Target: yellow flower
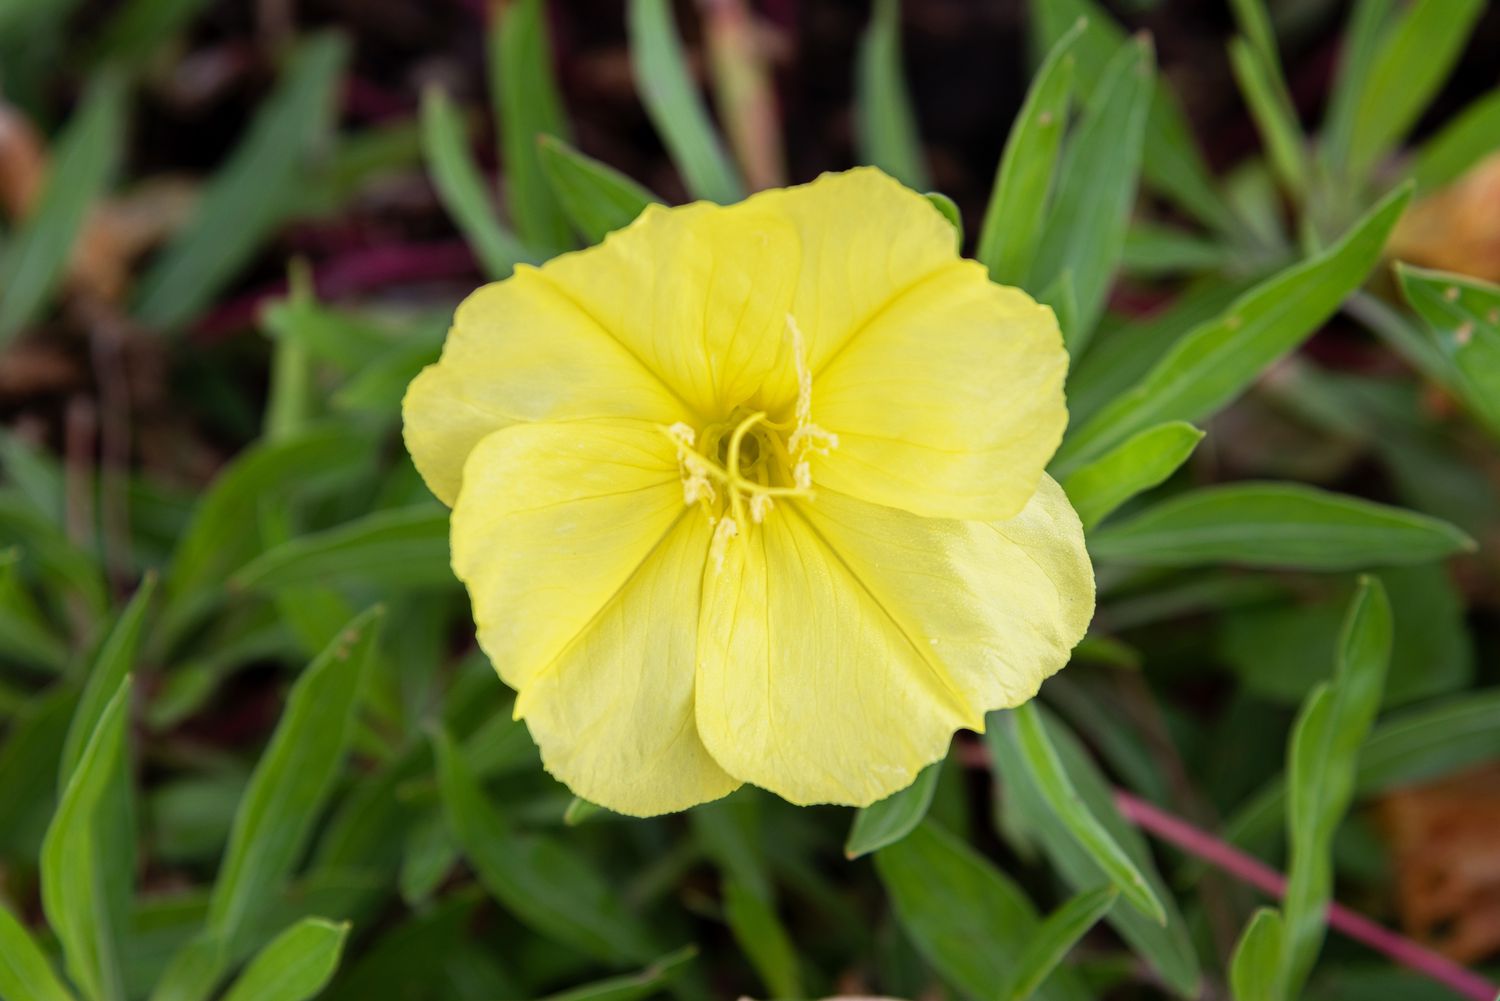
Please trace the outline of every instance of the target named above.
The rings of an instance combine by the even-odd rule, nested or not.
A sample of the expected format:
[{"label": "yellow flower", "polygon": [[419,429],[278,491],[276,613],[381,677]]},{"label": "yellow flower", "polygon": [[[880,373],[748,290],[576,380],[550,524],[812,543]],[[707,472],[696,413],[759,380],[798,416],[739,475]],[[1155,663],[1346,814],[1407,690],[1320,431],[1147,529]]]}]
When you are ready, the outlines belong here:
[{"label": "yellow flower", "polygon": [[584,799],[630,815],[682,810],[751,782],[796,803],[869,804],[909,784],[920,769],[943,756],[956,728],[982,729],[985,711],[1024,703],[1065,662],[1093,613],[1093,577],[1079,522],[1059,487],[1042,472],[1067,422],[1062,392],[1067,360],[1053,314],[1020,291],[990,283],[981,265],[957,257],[951,225],[924,198],[868,167],[757,195],[735,206],[654,207],[603,243],[479,289],[459,307],[441,359],[413,381],[404,404],[405,441],[429,488],[452,508],[452,567],[470,591],[480,644],[509,685],[550,772]]}]

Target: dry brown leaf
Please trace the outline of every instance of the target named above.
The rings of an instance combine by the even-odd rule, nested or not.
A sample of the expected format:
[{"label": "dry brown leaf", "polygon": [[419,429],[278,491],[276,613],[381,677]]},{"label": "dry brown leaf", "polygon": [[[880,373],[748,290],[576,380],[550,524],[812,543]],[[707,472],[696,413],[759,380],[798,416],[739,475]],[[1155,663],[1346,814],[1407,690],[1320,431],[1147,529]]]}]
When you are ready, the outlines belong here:
[{"label": "dry brown leaf", "polygon": [[1385,796],[1379,804],[1380,819],[1392,847],[1397,880],[1397,905],[1404,931],[1458,961],[1470,963],[1500,952],[1500,813],[1500,765],[1489,765],[1433,784],[1401,790]]},{"label": "dry brown leaf", "polygon": [[126,292],[133,262],[143,253],[180,228],[188,219],[198,195],[198,183],[183,177],[161,176],[142,183],[125,195],[107,200],[92,211],[70,259],[69,283],[74,290],[105,302],[120,302]]},{"label": "dry brown leaf", "polygon": [[1397,225],[1387,247],[1389,256],[1421,266],[1460,273],[1493,282],[1500,282],[1500,152],[1482,161],[1453,183],[1413,203]]},{"label": "dry brown leaf", "polygon": [[45,141],[26,116],[12,106],[0,100],[0,206],[7,217],[13,220],[23,217],[31,208],[39,194],[47,166]]}]

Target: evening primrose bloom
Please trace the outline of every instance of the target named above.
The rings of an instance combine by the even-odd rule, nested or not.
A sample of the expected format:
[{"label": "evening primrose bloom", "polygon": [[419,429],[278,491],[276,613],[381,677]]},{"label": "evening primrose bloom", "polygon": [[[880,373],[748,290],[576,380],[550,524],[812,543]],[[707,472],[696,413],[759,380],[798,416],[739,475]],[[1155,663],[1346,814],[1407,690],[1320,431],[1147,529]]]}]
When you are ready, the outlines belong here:
[{"label": "evening primrose bloom", "polygon": [[1063,432],[1066,357],[1053,313],[1018,290],[993,284],[980,264],[957,257],[951,225],[925,197],[866,167],[723,206],[653,207],[600,244],[479,289],[459,307],[441,358],[413,381],[404,403],[405,441],[424,480],[452,510],[452,566],[470,593],[479,642],[516,698],[548,770],[582,798],[628,815],[680,811],[751,782],[796,803],[870,804],[909,784],[921,768],[943,757],[955,729],[982,730],[986,711],[1025,702],[1066,660],[1093,615],[1093,577],[1078,518],[1044,468]]}]

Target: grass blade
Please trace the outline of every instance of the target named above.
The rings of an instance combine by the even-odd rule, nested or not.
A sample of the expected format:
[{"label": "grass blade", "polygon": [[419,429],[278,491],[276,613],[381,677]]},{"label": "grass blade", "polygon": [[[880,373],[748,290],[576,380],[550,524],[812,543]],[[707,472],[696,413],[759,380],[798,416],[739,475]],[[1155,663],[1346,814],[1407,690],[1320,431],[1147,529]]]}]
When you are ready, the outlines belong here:
[{"label": "grass blade", "polygon": [[659,201],[654,194],[625,175],[595,159],[586,156],[556,137],[546,136],[540,140],[541,166],[571,223],[586,242],[593,244],[602,241],[605,235],[632,222],[648,204]]},{"label": "grass blade", "polygon": [[551,995],[545,1001],[639,1001],[660,994],[675,981],[688,963],[698,955],[698,946],[688,945],[658,959],[637,973],[623,975]]},{"label": "grass blade", "polygon": [[1140,432],[1096,460],[1068,475],[1061,483],[1086,530],[1091,529],[1129,499],[1162,483],[1186,461],[1205,434],[1187,422],[1169,422]]},{"label": "grass blade", "polygon": [[118,941],[123,929],[112,925],[106,880],[98,835],[97,812],[112,784],[125,781],[127,773],[122,766],[131,686],[128,676],[112,695],[86,745],[60,801],[43,843],[41,859],[41,895],[47,919],[62,945],[69,976],[89,1001],[122,1001],[125,993],[119,965]]},{"label": "grass blade", "polygon": [[9,239],[0,258],[0,347],[36,318],[61,281],[78,236],[93,205],[104,195],[115,175],[122,151],[126,121],[126,89],[120,77],[107,73],[92,81],[81,105],[60,138],[44,187],[29,215]]},{"label": "grass blade", "polygon": [[98,726],[108,704],[134,666],[146,614],[155,590],[156,575],[148,573],[105,639],[90,668],[85,686],[67,733],[58,769],[58,785],[59,795],[65,790],[83,754],[84,748]]},{"label": "grass blade", "polygon": [[1500,148],[1500,88],[1496,88],[1470,104],[1420,147],[1409,175],[1416,184],[1419,193],[1426,193],[1454,181],[1491,153]]},{"label": "grass blade", "polygon": [[942,763],[938,762],[922,770],[910,786],[857,812],[845,845],[845,857],[851,860],[893,844],[908,835],[925,817],[931,804],[941,773]]},{"label": "grass blade", "polygon": [[312,584],[337,585],[351,582],[393,590],[405,590],[455,586],[449,563],[447,510],[425,504],[407,508],[375,512],[328,530],[298,537],[266,551],[233,575],[230,585],[248,590],[273,591]]},{"label": "grass blade", "polygon": [[1438,351],[1447,359],[1446,371],[1452,373],[1453,388],[1496,435],[1500,435],[1500,286],[1454,274],[1425,270],[1398,263],[1397,274],[1407,300],[1432,330]]},{"label": "grass blade", "polygon": [[729,157],[692,80],[667,0],[631,0],[628,11],[629,47],[638,91],[648,114],[662,138],[691,195],[723,204],[744,198],[744,184]]},{"label": "grass blade", "polygon": [[1063,474],[1147,427],[1173,420],[1195,422],[1204,419],[1242,392],[1263,370],[1297,346],[1335,312],[1345,297],[1360,286],[1376,262],[1411,193],[1407,186],[1386,197],[1340,241],[1321,254],[1268,279],[1234,301],[1224,314],[1186,334],[1133,388],[1104,407],[1066,439],[1054,459],[1054,475]]},{"label": "grass blade", "polygon": [[1256,911],[1238,943],[1232,956],[1229,973],[1231,992],[1234,1001],[1278,1001],[1281,995],[1277,991],[1276,976],[1281,963],[1284,923],[1280,913],[1273,908],[1263,907]]},{"label": "grass blade", "polygon": [[726,879],[724,887],[724,904],[725,918],[736,940],[756,971],[771,997],[794,998],[807,996],[802,987],[797,953],[787,931],[769,900],[730,877]]},{"label": "grass blade", "polygon": [[492,22],[488,50],[488,63],[491,97],[498,115],[498,128],[504,160],[508,213],[521,240],[548,257],[571,247],[572,235],[567,219],[543,173],[538,142],[545,135],[569,138],[561,100],[556,86],[545,16],[546,10],[542,0],[523,0],[500,7]]},{"label": "grass blade", "polygon": [[900,38],[901,16],[900,0],[874,0],[870,22],[860,42],[858,55],[855,104],[856,132],[862,160],[879,167],[915,190],[927,190],[931,183],[902,66]]},{"label": "grass blade", "polygon": [[303,919],[283,932],[263,948],[250,962],[224,996],[223,1001],[308,1001],[320,992],[336,971],[349,929],[348,923],[336,923],[314,917]]},{"label": "grass blade", "polygon": [[1303,150],[1303,135],[1285,83],[1275,63],[1268,60],[1259,47],[1240,38],[1231,40],[1229,48],[1230,60],[1235,78],[1266,148],[1271,167],[1284,188],[1299,202],[1305,195],[1309,181],[1308,165]]},{"label": "grass blade", "polygon": [[974,256],[989,269],[991,279],[1001,284],[1018,285],[1028,276],[1053,182],[1056,162],[1068,119],[1076,58],[1070,50],[1085,28],[1079,24],[1057,39],[1033,80],[1007,140],[997,171]]},{"label": "grass blade", "polygon": [[296,48],[274,93],[259,108],[247,132],[203,192],[190,222],[172,241],[141,281],[136,304],[138,317],[147,324],[167,330],[179,328],[207,305],[293,211],[297,195],[305,186],[316,157],[325,152],[335,118],[337,90],[347,58],[347,45],[341,35],[328,33],[313,37]]}]

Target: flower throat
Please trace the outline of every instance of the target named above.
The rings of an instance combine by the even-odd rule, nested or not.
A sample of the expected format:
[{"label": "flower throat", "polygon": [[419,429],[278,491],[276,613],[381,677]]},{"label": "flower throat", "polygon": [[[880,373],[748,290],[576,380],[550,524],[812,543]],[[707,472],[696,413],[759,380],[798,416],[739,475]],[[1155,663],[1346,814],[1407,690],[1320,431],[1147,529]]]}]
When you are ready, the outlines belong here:
[{"label": "flower throat", "polygon": [[717,569],[722,569],[729,540],[744,534],[745,526],[763,522],[779,498],[812,498],[811,455],[826,454],[838,445],[837,436],[819,427],[811,421],[812,376],[807,362],[804,338],[790,313],[786,318],[799,385],[792,418],[773,422],[765,412],[736,407],[726,419],[706,426],[700,434],[682,421],[662,429],[676,448],[686,505],[698,505],[714,529],[710,552]]}]

